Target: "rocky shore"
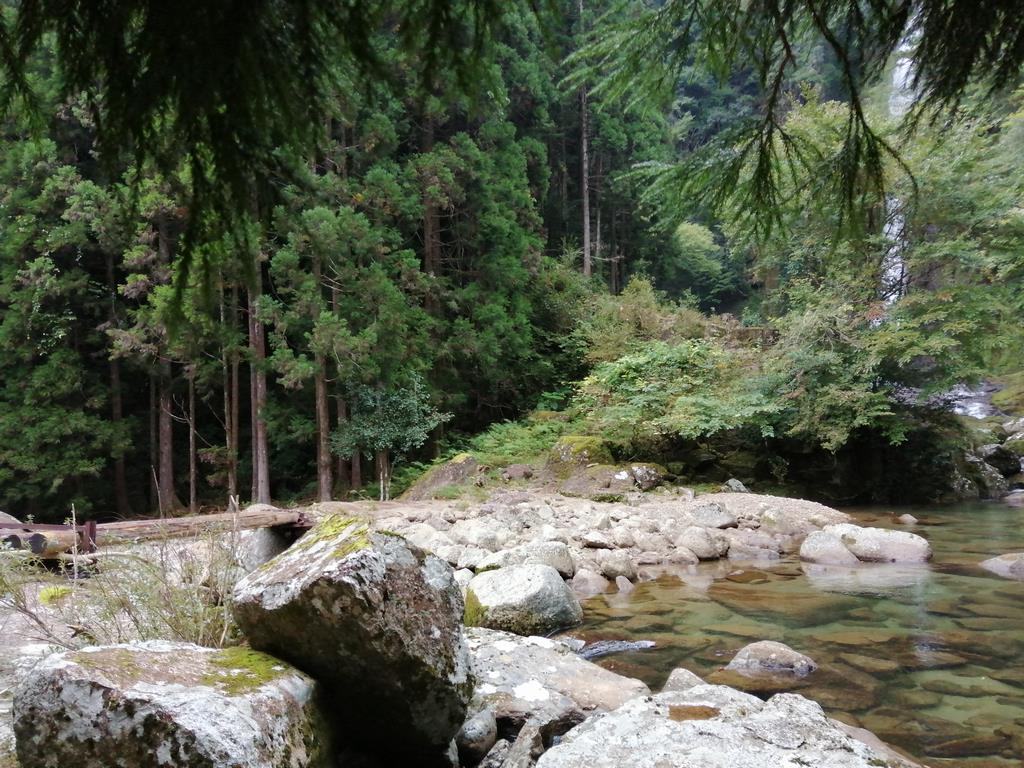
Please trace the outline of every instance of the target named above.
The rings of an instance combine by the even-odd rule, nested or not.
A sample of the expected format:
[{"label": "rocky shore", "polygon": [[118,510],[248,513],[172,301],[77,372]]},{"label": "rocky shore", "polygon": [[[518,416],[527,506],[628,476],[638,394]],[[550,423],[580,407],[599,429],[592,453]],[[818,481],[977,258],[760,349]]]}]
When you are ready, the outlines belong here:
[{"label": "rocky shore", "polygon": [[[854,768],[912,765],[880,743],[828,719],[817,704],[796,694],[779,694],[765,701],[678,669],[656,696],[643,682],[608,671],[583,658],[578,645],[540,636],[580,621],[579,596],[605,589],[630,590],[635,581],[708,560],[764,561],[800,551],[813,534],[826,537],[812,552],[817,562],[900,562],[928,557],[927,542],[907,532],[857,528],[844,514],[811,502],[741,493],[651,498],[634,506],[516,491],[475,506],[452,502],[314,506],[321,523],[289,549],[268,530],[249,536],[240,560],[250,572],[237,584],[230,604],[249,646],[218,651],[188,645],[153,642],[84,649],[7,665],[0,690],[16,690],[12,712],[20,768],[48,768],[73,764],[82,768],[267,766],[406,765],[517,768],[571,766],[753,766],[797,764]],[[732,665],[738,673],[807,674],[815,662],[779,644],[763,643],[740,651]]]}]

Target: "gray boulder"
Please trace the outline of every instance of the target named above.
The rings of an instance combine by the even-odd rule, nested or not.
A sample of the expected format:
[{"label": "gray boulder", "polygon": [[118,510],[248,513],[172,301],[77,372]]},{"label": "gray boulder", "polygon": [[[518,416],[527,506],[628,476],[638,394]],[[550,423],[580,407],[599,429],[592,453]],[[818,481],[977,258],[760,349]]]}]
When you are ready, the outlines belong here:
[{"label": "gray boulder", "polygon": [[740,493],[749,493],[749,489],[740,481],[734,478],[731,478],[725,482],[722,489],[727,492]]},{"label": "gray boulder", "polygon": [[817,669],[817,664],[809,657],[796,651],[785,644],[773,641],[759,641],[743,647],[733,658],[725,669],[747,675],[780,674],[803,677]]},{"label": "gray boulder", "polygon": [[495,715],[491,709],[485,708],[468,719],[463,725],[456,737],[456,742],[459,755],[462,762],[468,764],[475,764],[481,761],[490,751],[497,741],[497,723]]},{"label": "gray boulder", "polygon": [[712,560],[721,558],[728,552],[729,542],[727,538],[721,534],[700,526],[689,526],[674,541],[676,547],[688,550],[702,560]]},{"label": "gray boulder", "polygon": [[1001,444],[994,443],[981,446],[975,450],[978,456],[1004,476],[1015,475],[1021,471],[1021,460],[1018,455]]},{"label": "gray boulder", "polygon": [[669,692],[631,700],[613,712],[591,718],[565,735],[561,742],[544,753],[537,762],[537,768],[739,768],[766,768],[770,766],[813,766],[817,768],[869,768],[873,766],[898,766],[889,756],[851,737],[825,716],[819,704],[795,694],[778,694],[765,703],[753,696],[722,686],[699,685],[680,692]]},{"label": "gray boulder", "polygon": [[690,510],[694,523],[699,526],[709,528],[730,528],[737,526],[737,518],[723,507],[721,503],[711,501],[702,503],[698,501],[697,505]]},{"label": "gray boulder", "polygon": [[799,552],[800,559],[806,562],[827,565],[855,565],[861,561],[844,545],[842,539],[835,534],[822,531],[815,531],[808,535],[801,545]]},{"label": "gray boulder", "polygon": [[467,632],[474,673],[479,681],[471,705],[471,712],[493,711],[502,734],[518,729],[529,721],[536,723],[548,734],[561,732],[583,720],[587,713],[613,710],[632,698],[649,694],[649,689],[641,681],[621,676],[583,659],[563,643],[542,637],[521,637],[509,633],[470,627]]},{"label": "gray boulder", "polygon": [[574,592],[583,597],[590,597],[604,592],[610,587],[610,581],[600,574],[585,568],[579,568],[570,583],[571,587]]},{"label": "gray boulder", "polygon": [[[810,562],[835,565],[850,565],[856,562],[885,563],[924,563],[931,558],[931,548],[927,541],[914,533],[842,523],[827,526],[820,532],[809,535],[802,545],[800,551],[801,559]],[[856,560],[851,560],[842,554],[843,548]]]},{"label": "gray boulder", "polygon": [[100,647],[53,655],[40,662],[20,685],[15,697],[14,712],[18,760],[22,768],[207,768],[325,768],[330,764],[326,728],[316,702],[314,680],[286,664],[250,649],[213,650],[188,644],[156,642]]},{"label": "gray boulder", "polygon": [[554,541],[548,541],[524,544],[509,550],[504,550],[485,557],[477,566],[477,570],[484,571],[516,565],[529,564],[541,564],[548,565],[554,568],[565,578],[573,578],[576,569],[570,550],[565,543]]},{"label": "gray boulder", "polygon": [[234,593],[234,616],[253,647],[286,659],[324,685],[331,704],[330,713],[349,735],[363,739],[396,760],[413,755],[423,765],[435,758],[439,763],[463,721],[473,685],[462,627],[463,599],[448,564],[391,533],[371,532],[366,521],[330,516],[287,551],[240,581]]},{"label": "gray boulder", "polygon": [[981,567],[997,575],[1007,578],[1024,581],[1024,552],[1009,553],[996,557],[988,559],[980,563]]},{"label": "gray boulder", "polygon": [[556,570],[550,566],[541,564],[523,564],[480,573],[466,586],[466,625],[499,629],[523,635],[544,634],[558,629],[576,625],[582,621],[582,609],[578,600]]},{"label": "gray boulder", "polygon": [[18,519],[4,512],[0,511],[0,524],[12,524],[19,525],[22,523]]}]

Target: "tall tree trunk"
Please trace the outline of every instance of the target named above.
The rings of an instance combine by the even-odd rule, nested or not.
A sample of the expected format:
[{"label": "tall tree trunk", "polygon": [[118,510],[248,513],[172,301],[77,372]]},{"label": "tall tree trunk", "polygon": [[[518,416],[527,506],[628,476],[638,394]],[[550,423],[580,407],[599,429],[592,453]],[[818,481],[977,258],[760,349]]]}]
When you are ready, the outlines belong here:
[{"label": "tall tree trunk", "polygon": [[[424,194],[424,209],[423,232],[424,248],[423,265],[424,273],[433,278],[439,277],[441,266],[440,211],[437,204],[425,189]],[[428,116],[425,120],[421,145],[421,152],[427,153],[433,150],[435,137],[435,128],[433,118]],[[438,298],[434,290],[435,284],[431,281],[425,301],[427,312],[436,313],[439,309]]]},{"label": "tall tree trunk", "polygon": [[188,379],[188,415],[189,437],[189,510],[191,514],[196,514],[198,510],[197,491],[197,481],[198,477],[197,456],[196,409],[195,384],[195,371],[193,366],[189,372]]},{"label": "tall tree trunk", "polygon": [[[331,501],[333,488],[332,461],[329,439],[331,424],[327,386],[326,363],[323,354],[318,351],[315,353],[315,365],[316,369],[314,377],[315,393],[315,407],[317,434],[317,467],[318,501]],[[322,271],[319,257],[313,256],[313,269],[318,299],[322,297],[321,290]],[[318,300],[312,321],[316,324],[319,304]]]},{"label": "tall tree trunk", "polygon": [[352,454],[350,461],[350,482],[352,490],[358,491],[362,489],[362,458],[360,453],[357,451]]},{"label": "tall tree trunk", "polygon": [[158,417],[159,449],[158,495],[160,513],[171,513],[182,506],[175,490],[173,434],[172,364],[168,361],[162,360],[159,365],[159,412]]},{"label": "tall tree trunk", "polygon": [[385,450],[376,452],[376,471],[378,479],[380,491],[380,501],[386,501],[390,499],[390,486],[391,478],[390,474],[391,470],[389,452]]},{"label": "tall tree trunk", "polygon": [[[581,191],[582,216],[583,262],[583,275],[589,277],[592,273],[591,235],[590,222],[589,177],[588,96],[585,84],[580,91]],[[579,0],[579,35],[583,34],[583,19],[584,9],[583,0]]]},{"label": "tall tree trunk", "polygon": [[[222,368],[226,460],[225,458],[226,486],[228,501],[238,496],[238,478],[237,474],[238,452],[238,416],[239,412],[238,399],[239,395],[238,380],[238,351],[225,344],[222,350],[221,362]],[[221,324],[233,333],[236,327],[237,309],[237,288],[232,285],[230,305],[225,309],[223,292],[221,298]]]},{"label": "tall tree trunk", "polygon": [[[128,497],[126,475],[126,464],[123,452],[114,456],[113,471],[113,479],[116,510],[119,516],[125,518],[133,516]],[[110,394],[111,400],[111,419],[115,426],[123,420],[123,404],[120,362],[117,358],[110,358],[109,363]],[[114,254],[107,254],[107,280],[110,305],[108,315],[109,322],[114,328],[117,320],[115,309],[117,293],[117,289],[114,271]]]},{"label": "tall tree trunk", "polygon": [[157,377],[154,373],[150,373],[149,378],[149,444],[150,464],[148,473],[150,493],[150,510],[159,511],[160,505],[159,483],[157,476],[159,460],[159,412],[160,406],[158,394]]},{"label": "tall tree trunk", "polygon": [[265,330],[262,322],[258,316],[258,304],[262,289],[261,265],[256,264],[254,283],[248,294],[249,336],[252,402],[252,427],[253,479],[252,500],[256,503],[270,503],[269,457],[266,422],[264,416],[267,400],[267,388],[265,366]]},{"label": "tall tree trunk", "polygon": [[[335,473],[337,486],[343,497],[345,492],[351,488],[350,466],[350,462],[348,458],[343,456],[338,456],[337,460]],[[337,426],[339,430],[343,429],[347,420],[347,403],[345,399],[337,396],[336,400]]]}]

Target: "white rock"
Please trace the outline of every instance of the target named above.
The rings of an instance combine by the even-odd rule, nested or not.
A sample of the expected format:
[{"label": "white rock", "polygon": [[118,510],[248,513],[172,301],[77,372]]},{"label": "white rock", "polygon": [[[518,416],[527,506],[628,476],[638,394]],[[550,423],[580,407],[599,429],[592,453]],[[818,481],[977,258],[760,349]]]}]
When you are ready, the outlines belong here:
[{"label": "white rock", "polygon": [[682,667],[677,667],[671,672],[662,689],[662,692],[680,691],[684,691],[698,685],[704,685],[705,681],[694,673]]},{"label": "white rock", "polygon": [[728,552],[729,541],[721,534],[700,526],[692,526],[685,529],[675,540],[676,548],[685,548],[702,560],[711,560],[721,558]]},{"label": "white rock", "polygon": [[825,533],[837,535],[848,550],[862,562],[884,562],[903,563],[926,562],[931,558],[931,547],[922,536],[908,532],[869,527],[862,527],[847,523],[827,526],[823,529]]},{"label": "white rock", "polygon": [[317,709],[314,680],[286,664],[254,652],[219,651],[187,644],[158,641],[128,645],[97,647],[54,655],[40,662],[22,683],[16,694],[14,711],[18,758],[22,768],[145,766],[168,768],[264,768],[271,765],[292,768],[318,767],[325,763],[322,713]]},{"label": "white rock", "polygon": [[888,764],[888,756],[855,739],[836,726],[815,702],[794,694],[778,694],[765,703],[752,696],[723,686],[698,685],[684,691],[664,692],[651,697],[635,698],[611,713],[590,719],[568,732],[560,743],[541,755],[536,768],[739,768],[765,768],[807,766],[818,768],[866,768]]},{"label": "white rock", "polygon": [[996,557],[988,559],[980,563],[981,567],[991,572],[1003,577],[1018,580],[1024,580],[1024,552],[1009,553]]}]

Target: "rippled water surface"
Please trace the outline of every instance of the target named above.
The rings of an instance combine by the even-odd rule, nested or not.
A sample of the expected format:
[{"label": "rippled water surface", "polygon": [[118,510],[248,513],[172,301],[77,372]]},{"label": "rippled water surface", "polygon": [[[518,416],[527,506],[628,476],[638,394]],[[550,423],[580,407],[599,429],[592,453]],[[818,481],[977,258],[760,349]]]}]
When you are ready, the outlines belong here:
[{"label": "rippled water surface", "polygon": [[[602,665],[644,680],[656,691],[673,668],[681,665],[715,682],[724,682],[766,697],[777,690],[770,681],[754,682],[720,670],[742,645],[760,639],[780,640],[817,660],[820,670],[785,690],[795,690],[818,701],[832,716],[867,728],[932,767],[999,768],[1022,765],[1024,758],[1024,583],[1006,580],[987,573],[976,564],[990,556],[1024,549],[1024,510],[993,504],[910,510],[921,521],[912,529],[930,540],[936,556],[928,567],[881,565],[850,569],[803,565],[794,560],[754,564],[727,562],[704,564],[639,585],[631,595],[602,595],[584,603],[586,624],[572,634],[589,639],[647,639],[657,641],[655,649],[605,658]],[[899,527],[885,510],[852,511],[860,524]]]}]

